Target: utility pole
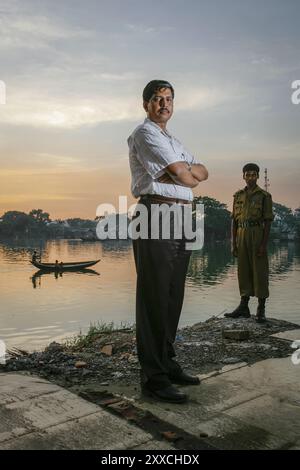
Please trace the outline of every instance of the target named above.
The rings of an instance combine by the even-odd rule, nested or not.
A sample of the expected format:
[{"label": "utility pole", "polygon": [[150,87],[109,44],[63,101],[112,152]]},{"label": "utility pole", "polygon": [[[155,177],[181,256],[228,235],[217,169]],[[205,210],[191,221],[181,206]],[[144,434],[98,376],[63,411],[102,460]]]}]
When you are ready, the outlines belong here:
[{"label": "utility pole", "polygon": [[269,189],[270,185],[268,176],[267,172],[267,168],[265,168],[264,173],[264,188],[267,192]]}]

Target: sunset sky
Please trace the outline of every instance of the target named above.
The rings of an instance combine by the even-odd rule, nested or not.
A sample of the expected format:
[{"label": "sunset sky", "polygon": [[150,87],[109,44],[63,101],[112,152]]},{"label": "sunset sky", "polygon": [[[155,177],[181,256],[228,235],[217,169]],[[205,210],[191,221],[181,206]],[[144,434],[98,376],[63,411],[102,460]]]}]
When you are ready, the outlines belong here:
[{"label": "sunset sky", "polygon": [[60,0],[0,0],[0,78],[6,85],[6,104],[0,104],[0,214],[15,209],[27,212],[34,208],[43,208],[53,219],[72,217],[95,218],[98,203],[116,203],[119,195],[130,195],[127,137],[144,118],[141,94],[146,83],[155,78],[169,79],[175,89],[175,111],[168,128],[192,153],[206,164],[210,174],[209,180],[199,186],[195,193],[214,197],[231,206],[232,194],[242,186],[241,168],[248,160],[258,163],[262,169],[261,182],[263,186],[263,169],[268,168],[273,200],[294,208],[299,207],[300,105],[291,104],[292,82],[300,79],[300,2],[296,0],[151,0]]}]

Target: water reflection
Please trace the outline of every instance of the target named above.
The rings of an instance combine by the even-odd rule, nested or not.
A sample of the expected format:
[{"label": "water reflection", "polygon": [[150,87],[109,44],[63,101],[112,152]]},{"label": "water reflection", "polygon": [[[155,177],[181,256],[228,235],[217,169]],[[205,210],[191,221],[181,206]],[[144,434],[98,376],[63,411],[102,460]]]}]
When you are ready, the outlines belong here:
[{"label": "water reflection", "polygon": [[[33,288],[40,287],[41,287],[41,280],[42,276],[48,276],[56,279],[63,278],[64,275],[70,275],[74,274],[75,270],[74,272],[50,271],[38,270],[31,278]],[[100,273],[96,272],[95,270],[86,268],[82,270],[76,271],[76,274],[86,274],[100,276]]]},{"label": "water reflection", "polygon": [[270,273],[270,277],[275,277],[282,274],[287,273],[292,267],[295,257],[299,256],[299,250],[296,248],[300,248],[292,242],[289,242],[284,245],[277,243],[270,244],[269,249],[269,259]]},{"label": "water reflection", "polygon": [[[237,266],[237,260],[231,254],[231,248],[229,242],[219,243],[207,243],[201,251],[196,251],[192,253],[191,259],[188,271],[188,278],[189,282],[200,287],[221,283],[226,279],[228,272],[232,266]],[[269,256],[270,278],[279,279],[279,275],[287,274],[292,268],[295,260],[299,259],[300,251],[300,247],[292,242],[284,244],[271,243],[269,247]]]},{"label": "water reflection", "polygon": [[[79,240],[27,240],[0,242],[0,286],[1,292],[0,315],[0,339],[4,339],[9,345],[28,349],[39,346],[63,336],[86,330],[92,322],[134,323],[136,274],[131,241],[83,242]],[[215,314],[234,307],[239,297],[237,278],[237,262],[231,255],[229,242],[205,244],[201,251],[193,252],[188,271],[186,290],[181,326],[205,320]],[[271,296],[268,303],[268,312],[271,316],[299,322],[300,300],[299,292],[300,270],[300,246],[293,243],[272,243],[269,248]],[[41,254],[44,262],[52,262],[58,259],[69,261],[80,261],[84,259],[101,259],[99,271],[91,269],[80,272],[52,272],[36,271],[30,263],[31,256],[34,250]]]},{"label": "water reflection", "polygon": [[103,253],[122,253],[127,254],[131,251],[132,247],[132,243],[131,240],[106,240],[108,241],[103,241],[101,242],[102,248]]},{"label": "water reflection", "polygon": [[232,264],[233,261],[230,249],[230,243],[214,243],[216,244],[207,243],[201,251],[194,251],[192,254],[187,275],[189,281],[202,288],[206,284],[212,284],[221,283],[226,277],[228,270]]}]

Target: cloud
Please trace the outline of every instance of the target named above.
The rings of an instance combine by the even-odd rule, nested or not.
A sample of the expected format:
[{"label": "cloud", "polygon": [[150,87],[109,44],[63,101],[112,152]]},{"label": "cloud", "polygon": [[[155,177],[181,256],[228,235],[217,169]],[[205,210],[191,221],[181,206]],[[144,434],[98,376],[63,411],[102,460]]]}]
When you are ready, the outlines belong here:
[{"label": "cloud", "polygon": [[155,34],[168,32],[174,30],[174,27],[168,26],[162,26],[158,27],[152,26],[148,26],[141,24],[135,24],[129,23],[125,25],[125,28],[129,31],[140,35]]},{"label": "cloud", "polygon": [[69,196],[64,194],[58,195],[60,194],[43,194],[39,192],[38,193],[28,194],[30,193],[22,194],[7,194],[1,195],[1,204],[20,204],[24,202],[31,201],[38,201],[39,203],[43,201],[56,201],[77,200],[82,198],[78,197]]},{"label": "cloud", "polygon": [[184,88],[180,88],[176,89],[176,103],[178,102],[180,104],[176,105],[176,110],[181,111],[190,110],[194,110],[199,109],[199,110],[211,108],[217,106],[226,102],[240,99],[242,97],[242,93],[238,90],[233,90],[220,88],[206,87],[188,87],[188,89]]},{"label": "cloud", "polygon": [[75,26],[71,26],[64,22],[59,18],[52,18],[48,16],[20,14],[17,13],[13,15],[7,14],[3,14],[0,18],[0,26],[1,36],[0,48],[5,49],[9,48],[38,49],[47,47],[50,42],[58,40],[74,39],[77,38],[82,40],[86,38],[90,38],[94,36],[93,32],[89,30],[84,30]]},{"label": "cloud", "polygon": [[250,62],[251,62],[252,65],[260,65],[271,64],[272,62],[272,61],[271,57],[267,57],[256,55],[256,56],[252,58]]},{"label": "cloud", "polygon": [[100,73],[98,78],[109,81],[132,81],[137,79],[138,77],[137,73],[131,72],[125,72],[123,73],[118,74],[108,73]]},{"label": "cloud", "polygon": [[124,26],[126,27],[126,29],[130,31],[135,33],[144,34],[155,33],[156,31],[155,27],[147,26],[140,24],[128,24]]},{"label": "cloud", "polygon": [[54,22],[50,17],[41,16],[27,17],[21,16],[11,21],[3,20],[1,22],[4,27],[6,26],[8,31],[11,31],[23,34],[23,33],[41,38],[57,39],[61,39],[77,37],[91,37],[91,32],[78,29],[74,27],[71,28],[67,25],[60,22],[60,26],[56,18]]},{"label": "cloud", "polygon": [[42,96],[36,96],[32,90],[31,94],[16,94],[10,99],[8,96],[6,105],[0,108],[0,123],[5,124],[37,127],[60,128],[65,128],[70,129],[85,126],[97,125],[102,122],[118,121],[136,119],[143,115],[139,100],[134,98],[98,96],[89,99],[74,97],[73,99],[69,98],[65,98]]},{"label": "cloud", "polygon": [[[7,98],[7,105],[0,107],[0,123],[19,126],[28,126],[40,128],[62,128],[71,129],[86,126],[94,126],[103,122],[112,122],[141,120],[144,116],[140,96],[112,95],[114,96],[97,95],[88,97],[68,96],[61,97],[38,94],[34,91],[28,89],[22,92],[12,91]],[[222,89],[206,87],[180,87],[176,87],[176,111],[181,112],[188,110],[207,109],[241,99],[243,95],[239,89]]]},{"label": "cloud", "polygon": [[45,161],[48,165],[54,166],[57,170],[66,169],[70,169],[75,170],[82,167],[80,165],[81,163],[79,159],[70,156],[62,155],[58,155],[47,153],[38,153],[35,155],[38,161],[41,162]]},{"label": "cloud", "polygon": [[[7,98],[7,104],[0,109],[0,123],[11,125],[70,129],[85,126],[94,126],[103,122],[129,121],[143,119],[144,113],[139,96],[92,96],[88,98],[72,97],[53,97],[38,95],[29,90],[25,93],[16,93]],[[207,87],[183,88],[177,87],[176,92],[176,111],[195,110],[201,110],[211,108],[230,101],[240,99],[242,95],[238,90],[227,90]]]}]

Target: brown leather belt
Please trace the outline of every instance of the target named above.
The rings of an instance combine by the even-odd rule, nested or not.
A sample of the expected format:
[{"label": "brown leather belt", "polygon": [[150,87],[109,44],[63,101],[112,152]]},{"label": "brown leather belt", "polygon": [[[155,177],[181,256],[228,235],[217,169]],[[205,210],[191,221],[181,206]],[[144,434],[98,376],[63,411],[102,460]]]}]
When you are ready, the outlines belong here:
[{"label": "brown leather belt", "polygon": [[147,195],[142,195],[140,196],[140,200],[146,199],[154,202],[155,203],[168,203],[172,204],[176,203],[181,204],[192,204],[192,201],[187,200],[178,198],[173,198],[155,194],[145,194]]}]

